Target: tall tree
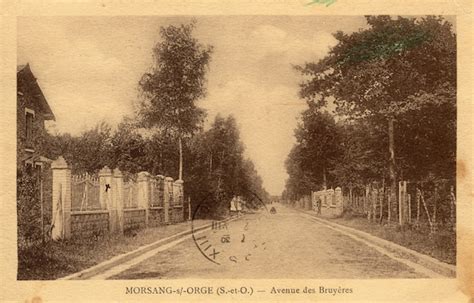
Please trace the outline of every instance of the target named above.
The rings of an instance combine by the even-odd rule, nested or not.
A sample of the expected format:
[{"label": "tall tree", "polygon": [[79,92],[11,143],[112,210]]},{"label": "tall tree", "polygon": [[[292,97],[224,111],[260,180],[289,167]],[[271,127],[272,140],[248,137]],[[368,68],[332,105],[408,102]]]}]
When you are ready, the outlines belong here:
[{"label": "tall tree", "polygon": [[217,115],[209,130],[201,132],[192,138],[185,146],[187,150],[185,167],[189,172],[190,179],[185,188],[187,194],[192,195],[194,209],[201,202],[209,205],[209,211],[214,213],[210,215],[221,215],[229,211],[229,201],[235,196],[243,196],[250,206],[258,206],[256,199],[267,200],[268,194],[263,187],[263,183],[252,162],[244,157],[244,146],[240,138],[240,134],[236,120],[231,116],[225,117]]},{"label": "tall tree", "polygon": [[334,35],[338,42],[331,50],[328,56],[316,63],[308,63],[298,69],[310,79],[301,84],[300,95],[309,102],[321,106],[325,106],[328,98],[332,97],[340,114],[352,117],[373,117],[384,121],[388,127],[389,165],[392,193],[395,192],[396,181],[395,150],[395,121],[409,111],[419,110],[433,102],[446,102],[451,108],[455,107],[455,98],[456,76],[456,38],[451,25],[441,17],[411,18],[400,17],[393,19],[388,16],[367,16],[368,29],[349,34],[338,32]]},{"label": "tall tree", "polygon": [[296,143],[290,152],[285,163],[286,168],[289,178],[286,183],[287,193],[294,198],[309,194],[309,192],[318,188],[327,188],[328,184],[334,184],[334,170],[339,158],[342,153],[341,146],[341,134],[339,129],[333,116],[325,111],[321,111],[318,107],[313,104],[309,104],[309,108],[302,112],[299,122],[295,131]]},{"label": "tall tree", "polygon": [[139,114],[146,126],[159,128],[170,133],[177,138],[179,151],[179,179],[183,178],[183,139],[195,133],[201,126],[206,112],[197,106],[196,101],[206,95],[205,83],[207,70],[211,57],[212,47],[202,45],[192,34],[195,27],[194,21],[189,24],[178,26],[171,25],[160,29],[161,40],[153,47],[154,65],[149,72],[145,73],[139,82],[139,86],[144,97],[144,101],[139,108]]},{"label": "tall tree", "polygon": [[315,173],[316,180],[316,184],[322,184],[322,188],[326,188],[328,184],[328,171],[334,167],[335,161],[341,152],[340,147],[340,138],[337,126],[333,116],[327,112],[320,112],[316,106],[310,104],[308,109],[303,112],[301,116],[301,121],[295,131],[296,143],[301,145],[304,159],[302,166],[305,169],[309,169]]},{"label": "tall tree", "polygon": [[361,119],[356,121],[343,120],[338,123],[342,152],[339,156],[331,172],[339,185],[347,185],[350,187],[363,187],[369,182],[383,178],[386,174],[386,167],[387,157],[385,140],[386,136],[386,128],[382,127],[378,124],[368,119]]}]

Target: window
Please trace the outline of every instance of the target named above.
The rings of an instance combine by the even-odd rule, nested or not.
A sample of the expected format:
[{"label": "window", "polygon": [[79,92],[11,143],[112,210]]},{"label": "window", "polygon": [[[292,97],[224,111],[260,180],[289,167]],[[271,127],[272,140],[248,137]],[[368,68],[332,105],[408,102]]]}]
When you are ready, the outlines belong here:
[{"label": "window", "polygon": [[32,147],[33,133],[34,116],[34,111],[26,108],[25,111],[25,130],[26,142],[26,146],[27,148],[31,148]]}]

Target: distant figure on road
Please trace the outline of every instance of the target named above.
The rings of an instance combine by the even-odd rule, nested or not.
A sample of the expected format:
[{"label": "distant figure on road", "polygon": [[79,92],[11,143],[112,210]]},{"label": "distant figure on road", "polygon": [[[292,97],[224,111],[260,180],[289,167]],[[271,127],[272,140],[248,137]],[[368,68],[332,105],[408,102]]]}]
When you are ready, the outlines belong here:
[{"label": "distant figure on road", "polygon": [[319,197],[316,203],[317,209],[317,214],[321,214],[321,210],[322,202],[320,198]]},{"label": "distant figure on road", "polygon": [[270,212],[271,214],[275,214],[276,212],[276,211],[275,207],[271,207]]}]

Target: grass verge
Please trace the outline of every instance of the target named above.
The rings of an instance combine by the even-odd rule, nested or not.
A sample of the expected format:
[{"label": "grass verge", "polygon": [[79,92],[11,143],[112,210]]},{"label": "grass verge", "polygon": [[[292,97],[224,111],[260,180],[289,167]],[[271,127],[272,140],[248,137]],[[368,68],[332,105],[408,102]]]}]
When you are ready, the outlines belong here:
[{"label": "grass verge", "polygon": [[398,224],[378,224],[373,222],[369,222],[366,217],[355,216],[349,213],[345,213],[343,217],[328,219],[333,222],[360,230],[383,239],[387,240],[432,257],[449,264],[456,265],[456,234],[451,231],[440,230],[436,233],[430,235],[428,228],[424,227],[420,228],[416,228],[408,225],[402,229]]},{"label": "grass verge", "polygon": [[[53,280],[85,269],[107,260],[117,255],[132,251],[142,246],[190,229],[192,224],[189,222],[184,222],[176,224],[144,229],[125,235],[107,235],[94,238],[82,238],[60,241],[53,241],[26,249],[18,248],[18,267],[17,280]],[[195,226],[200,226],[211,222],[211,220],[194,220]]]}]

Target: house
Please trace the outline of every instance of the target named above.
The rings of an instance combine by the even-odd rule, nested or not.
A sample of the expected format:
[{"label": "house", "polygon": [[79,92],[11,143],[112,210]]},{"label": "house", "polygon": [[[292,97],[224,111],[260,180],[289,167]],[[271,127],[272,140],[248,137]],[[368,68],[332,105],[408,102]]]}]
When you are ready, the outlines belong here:
[{"label": "house", "polygon": [[[17,205],[22,205],[23,207],[18,206],[18,220],[19,224],[18,241],[18,245],[24,244],[26,235],[32,235],[31,228],[28,218],[35,214],[41,219],[37,229],[40,230],[41,238],[44,240],[50,229],[52,208],[52,179],[51,160],[44,156],[44,142],[46,132],[45,127],[45,121],[56,119],[37,81],[30,68],[29,63],[25,65],[17,66],[17,192],[22,193],[17,200]],[[29,177],[32,177],[33,186],[37,189],[32,191],[30,185],[26,185],[25,180],[30,180]],[[30,190],[30,197],[25,199],[25,192]],[[25,229],[29,232],[25,232],[24,226],[29,226]],[[39,209],[40,213],[35,213]]]},{"label": "house", "polygon": [[41,142],[42,136],[45,132],[45,121],[50,120],[55,120],[55,117],[38,83],[36,78],[32,72],[29,64],[17,66],[17,167],[25,165],[31,168],[37,168],[42,166],[46,162],[51,162],[42,153],[42,149]]}]

